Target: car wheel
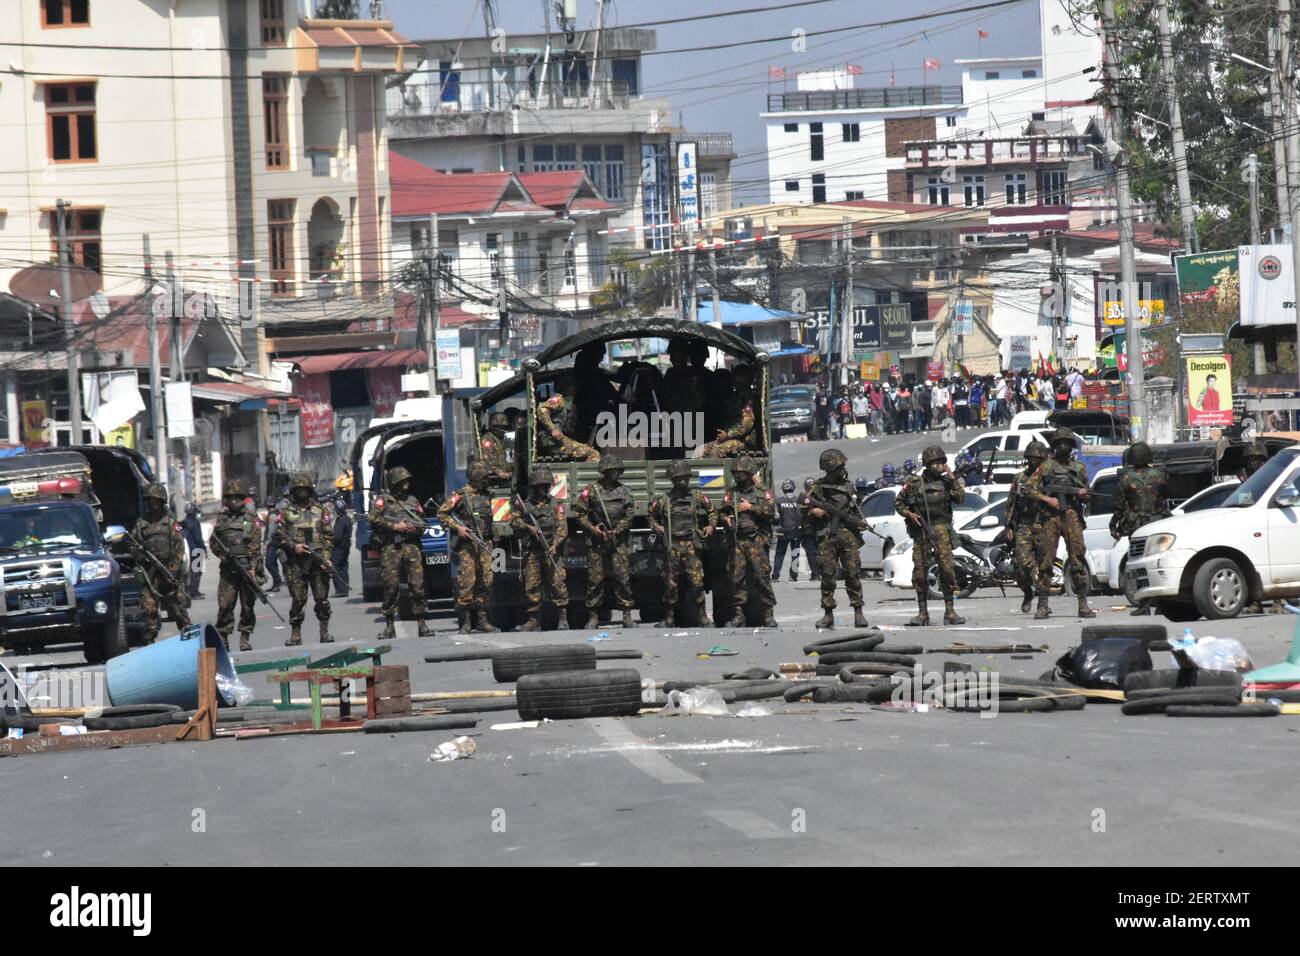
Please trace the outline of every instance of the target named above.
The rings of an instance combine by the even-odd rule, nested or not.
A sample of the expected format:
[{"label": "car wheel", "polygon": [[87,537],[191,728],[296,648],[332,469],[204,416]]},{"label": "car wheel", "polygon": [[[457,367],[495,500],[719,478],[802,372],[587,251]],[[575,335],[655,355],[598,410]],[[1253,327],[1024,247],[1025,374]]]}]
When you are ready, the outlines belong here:
[{"label": "car wheel", "polygon": [[1072,595],[1074,591],[1070,566],[1067,561],[1058,558],[1053,563],[1053,572],[1052,583],[1050,591],[1052,595],[1067,596]]},{"label": "car wheel", "polygon": [[1180,623],[1194,621],[1200,618],[1201,614],[1194,604],[1180,601],[1166,599],[1158,602],[1156,609],[1158,613],[1173,622]]},{"label": "car wheel", "polygon": [[1234,560],[1227,558],[1216,558],[1204,563],[1195,576],[1192,591],[1196,607],[1206,619],[1223,619],[1237,616],[1250,599],[1250,586],[1248,577]]},{"label": "car wheel", "polygon": [[1129,604],[1135,606],[1139,603],[1139,599],[1137,595],[1138,589],[1135,584],[1133,579],[1126,573],[1126,562],[1121,565],[1120,576],[1124,597]]}]

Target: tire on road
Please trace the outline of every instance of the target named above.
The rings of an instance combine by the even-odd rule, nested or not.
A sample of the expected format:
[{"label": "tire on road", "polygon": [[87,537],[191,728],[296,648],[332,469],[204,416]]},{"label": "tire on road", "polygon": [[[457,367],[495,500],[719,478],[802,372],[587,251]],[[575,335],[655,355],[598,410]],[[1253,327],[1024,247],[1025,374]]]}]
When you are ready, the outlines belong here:
[{"label": "tire on road", "polygon": [[915,658],[908,655],[880,653],[876,652],[834,652],[820,655],[817,660],[818,665],[837,665],[860,662],[887,664],[910,668],[916,664]]},{"label": "tire on road", "polygon": [[1250,600],[1250,580],[1247,573],[1231,558],[1221,557],[1208,560],[1198,569],[1194,579],[1192,590],[1195,606],[1202,616],[1212,620],[1236,617]]},{"label": "tire on road", "polygon": [[1172,717],[1208,717],[1212,718],[1245,717],[1267,717],[1278,716],[1281,712],[1280,706],[1270,704],[1241,704],[1223,707],[1215,706],[1183,705],[1170,705],[1166,711],[1166,715]]},{"label": "tire on road", "polygon": [[515,682],[524,674],[563,671],[595,670],[597,661],[595,649],[588,644],[567,645],[535,645],[494,651],[491,656],[494,681],[500,683]]},{"label": "tire on road", "polygon": [[164,726],[173,722],[173,716],[182,709],[175,705],[165,704],[133,705],[132,706],[103,708],[97,716],[87,716],[82,719],[83,725],[90,730],[119,730],[142,729]]},{"label": "tire on road", "polygon": [[865,632],[857,632],[852,634],[824,639],[803,646],[804,655],[828,653],[836,651],[871,651],[885,642],[884,634]]},{"label": "tire on road", "polygon": [[1127,716],[1162,714],[1171,706],[1208,706],[1231,707],[1238,706],[1238,700],[1234,697],[1221,692],[1190,689],[1178,693],[1156,694],[1125,701],[1120,711]]},{"label": "tire on road", "polygon": [[[997,713],[1031,713],[1055,711],[1069,711],[1083,709],[1087,701],[1083,695],[1055,696],[1054,688],[1038,685],[999,684]],[[981,713],[991,709],[979,701],[969,701],[967,692],[958,692],[945,696],[944,707],[958,712]]]},{"label": "tire on road", "polygon": [[1145,624],[1089,624],[1081,628],[1081,640],[1085,642],[1099,640],[1106,638],[1132,638],[1148,643],[1168,640],[1168,630],[1165,625]]},{"label": "tire on road", "polygon": [[828,684],[817,687],[812,694],[813,703],[857,702],[870,703],[880,703],[891,699],[895,691],[895,685],[888,681],[877,681],[866,683],[856,683],[849,685]]},{"label": "tire on road", "polygon": [[566,719],[636,715],[641,707],[641,679],[638,671],[630,668],[605,670],[582,670],[527,674],[520,676],[516,686],[517,709],[522,720],[547,718]]},{"label": "tire on road", "polygon": [[1201,616],[1200,610],[1192,603],[1169,599],[1162,599],[1156,603],[1156,612],[1174,623],[1184,623],[1198,620]]},{"label": "tire on road", "polygon": [[846,668],[852,668],[852,672],[856,677],[867,676],[889,677],[896,673],[900,673],[910,676],[912,672],[912,668],[908,666],[873,662],[855,662],[845,664],[831,664],[817,663],[815,672],[820,676],[843,676]]},{"label": "tire on road", "polygon": [[1207,695],[1222,698],[1237,703],[1242,699],[1242,688],[1229,685],[1222,686],[1156,687],[1126,691],[1125,695],[1126,701],[1138,701],[1164,697],[1183,697],[1191,695]]},{"label": "tire on road", "polygon": [[1229,686],[1240,688],[1242,684],[1242,676],[1234,671],[1160,669],[1130,673],[1125,679],[1124,688],[1126,694],[1134,690],[1154,688]]},{"label": "tire on road", "polygon": [[13,729],[19,729],[25,732],[37,732],[42,725],[57,724],[68,724],[76,722],[74,718],[37,716],[29,714],[7,714],[0,713],[0,728]]}]

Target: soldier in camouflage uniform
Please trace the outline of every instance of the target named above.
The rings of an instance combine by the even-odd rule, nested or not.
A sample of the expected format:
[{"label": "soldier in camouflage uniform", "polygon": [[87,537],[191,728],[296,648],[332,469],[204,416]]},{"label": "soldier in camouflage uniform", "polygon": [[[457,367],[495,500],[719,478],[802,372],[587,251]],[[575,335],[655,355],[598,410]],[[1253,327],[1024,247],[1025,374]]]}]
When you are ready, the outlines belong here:
[{"label": "soldier in camouflage uniform", "polygon": [[[161,627],[159,604],[170,614],[179,631],[191,626],[188,613],[189,599],[182,582],[187,572],[188,548],[179,524],[167,513],[167,492],[163,485],[153,482],[144,491],[143,515],[137,520],[127,544],[136,559],[136,573],[141,583],[140,596],[145,622],[145,643],[154,643]],[[160,562],[167,571],[165,576],[141,551],[146,551]]]},{"label": "soldier in camouflage uniform", "polygon": [[[1039,505],[1038,515],[1041,522],[1039,544],[1038,603],[1035,619],[1044,619],[1050,616],[1049,596],[1058,544],[1062,538],[1066,541],[1067,559],[1078,599],[1078,617],[1093,618],[1097,614],[1087,603],[1088,575],[1081,508],[1090,495],[1086,473],[1082,463],[1072,459],[1075,443],[1072,429],[1060,426],[1052,435],[1052,457],[1046,460],[1026,485],[1025,494]],[[1063,495],[1059,489],[1077,489],[1076,493]]]},{"label": "soldier in camouflage uniform", "polygon": [[490,473],[482,461],[473,461],[468,470],[469,483],[451,495],[437,511],[440,521],[457,535],[453,543],[457,568],[457,613],[460,633],[490,633],[499,630],[490,623],[488,604],[493,582],[491,541],[493,512],[489,485]]},{"label": "soldier in camouflage uniform", "polygon": [[[817,542],[816,554],[822,606],[825,612],[815,626],[829,629],[834,627],[835,587],[837,572],[841,574],[853,610],[855,627],[869,627],[862,610],[863,600],[860,568],[861,529],[866,526],[854,503],[854,491],[847,474],[847,459],[839,449],[829,449],[821,453],[819,464],[825,474],[806,488],[802,507]],[[816,502],[824,502],[843,514],[838,516],[819,506]]]},{"label": "soldier in camouflage uniform", "polygon": [[540,615],[543,584],[548,587],[562,625],[566,625],[568,600],[567,581],[563,552],[568,533],[564,503],[552,499],[550,491],[555,476],[546,466],[536,466],[530,476],[530,497],[526,500],[518,499],[511,513],[510,523],[515,533],[522,539],[524,551],[523,575],[525,596],[528,602],[528,619],[519,630],[536,631],[541,629]]},{"label": "soldier in camouflage uniform", "polygon": [[1038,504],[1025,496],[1027,483],[1047,456],[1047,446],[1034,439],[1024,451],[1025,468],[1011,483],[1007,499],[1006,538],[1013,543],[1012,561],[1016,579],[1023,592],[1022,613],[1027,613],[1032,609],[1038,571],[1037,545],[1041,530],[1038,523]]},{"label": "soldier in camouflage uniform", "polygon": [[224,509],[217,517],[208,545],[219,560],[218,614],[216,626],[228,650],[230,633],[234,628],[234,611],[237,602],[240,606],[239,627],[241,651],[252,651],[251,637],[256,621],[256,593],[240,569],[254,576],[259,585],[264,585],[267,578],[264,562],[261,520],[245,508],[246,491],[240,481],[231,479],[225,483],[223,498]]},{"label": "soldier in camouflage uniform", "polygon": [[394,622],[398,609],[400,586],[404,576],[417,624],[418,637],[433,634],[426,621],[423,557],[421,543],[426,525],[425,513],[417,498],[411,494],[411,474],[405,467],[397,466],[387,471],[386,480],[388,494],[375,496],[368,518],[381,547],[381,573],[384,586],[383,614],[385,626],[380,639],[393,639],[397,637]]},{"label": "soldier in camouflage uniform", "polygon": [[314,501],[314,490],[310,477],[303,472],[293,475],[290,484],[290,502],[282,510],[272,539],[280,551],[291,599],[290,618],[291,634],[285,646],[296,646],[302,643],[301,631],[309,589],[314,599],[314,610],[320,627],[320,642],[327,643],[334,641],[328,630],[331,611],[329,600],[333,518],[330,512]]},{"label": "soldier in camouflage uniform", "polygon": [[723,420],[727,426],[718,430],[715,441],[703,446],[701,453],[705,458],[735,457],[748,448],[755,447],[755,422],[756,416],[753,389],[753,369],[749,366],[741,363],[732,370],[733,393],[728,401]]},{"label": "soldier in camouflage uniform", "polygon": [[1239,480],[1243,482],[1257,471],[1269,458],[1268,448],[1261,441],[1252,441],[1246,447],[1243,454],[1244,466],[1237,476]]},{"label": "soldier in camouflage uniform", "polygon": [[[1128,449],[1126,456],[1128,467],[1122,468],[1119,476],[1117,500],[1109,526],[1110,533],[1115,540],[1130,536],[1141,526],[1170,516],[1167,500],[1167,476],[1163,468],[1153,464],[1153,451],[1146,442],[1136,442]],[[1139,616],[1150,613],[1149,601],[1139,601],[1131,616]]]},{"label": "soldier in camouflage uniform", "polygon": [[932,557],[937,565],[938,577],[945,604],[944,623],[955,626],[965,622],[956,612],[954,605],[955,576],[952,552],[956,542],[953,527],[953,505],[964,501],[965,483],[953,475],[942,447],[936,445],[925,448],[922,457],[923,468],[920,474],[909,477],[895,500],[895,511],[906,519],[906,528],[913,542],[913,569],[912,582],[917,594],[918,614],[908,622],[908,626],[925,626],[929,624],[928,605],[929,584],[928,571]]},{"label": "soldier in camouflage uniform", "polygon": [[668,474],[673,486],[668,494],[659,496],[649,505],[649,514],[653,530],[664,539],[667,551],[665,592],[666,626],[676,626],[676,610],[681,579],[685,576],[688,602],[696,605],[700,625],[707,626],[710,622],[705,605],[703,568],[700,551],[702,541],[714,533],[717,513],[706,494],[690,487],[692,472],[690,464],[681,458],[669,464]]},{"label": "soldier in camouflage uniform", "polygon": [[505,434],[509,426],[507,416],[503,413],[498,412],[490,414],[488,429],[481,439],[479,449],[479,459],[488,467],[493,485],[509,484],[511,477],[511,466],[507,459]]},{"label": "soldier in camouflage uniform", "polygon": [[761,488],[755,480],[755,463],[746,455],[741,455],[732,464],[734,488],[725,494],[720,515],[734,536],[732,575],[735,608],[734,615],[728,626],[745,627],[744,609],[748,600],[748,581],[758,593],[764,614],[762,627],[776,627],[774,608],[776,600],[772,587],[769,554],[771,526],[775,511],[775,502],[770,489]]},{"label": "soldier in camouflage uniform", "polygon": [[622,612],[622,627],[636,627],[632,614],[634,603],[630,583],[628,532],[634,518],[632,492],[620,479],[625,466],[616,454],[608,453],[599,460],[601,479],[589,485],[582,491],[574,505],[574,515],[586,533],[588,553],[588,586],[587,605],[589,616],[586,627],[598,627],[600,610],[603,603],[606,576],[613,576],[615,600]]},{"label": "soldier in camouflage uniform", "polygon": [[541,455],[562,460],[596,462],[600,459],[599,453],[593,448],[571,437],[577,426],[577,414],[574,402],[575,384],[571,375],[566,374],[556,378],[556,394],[543,402],[537,403],[536,410],[538,450]]}]

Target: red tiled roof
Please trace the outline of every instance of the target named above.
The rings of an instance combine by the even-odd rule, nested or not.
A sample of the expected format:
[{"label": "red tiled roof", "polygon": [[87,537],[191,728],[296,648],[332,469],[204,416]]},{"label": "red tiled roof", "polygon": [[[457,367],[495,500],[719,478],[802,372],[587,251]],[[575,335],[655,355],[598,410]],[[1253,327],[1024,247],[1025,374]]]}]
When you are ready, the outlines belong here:
[{"label": "red tiled roof", "polygon": [[337,21],[308,19],[303,21],[302,32],[318,47],[358,46],[362,47],[419,48],[416,44],[391,29],[392,23],[385,21]]},{"label": "red tiled roof", "polygon": [[[1167,236],[1156,235],[1156,225],[1152,223],[1136,223],[1134,229],[1136,244],[1144,248],[1166,251],[1181,248],[1181,241]],[[1094,242],[1105,245],[1119,243],[1118,227],[1064,232],[1065,238]]]},{"label": "red tiled roof", "polygon": [[392,212],[394,216],[462,213],[473,214],[487,214],[496,208],[512,178],[509,172],[495,172],[448,174],[435,171],[398,153],[389,151],[389,174],[392,196]]}]

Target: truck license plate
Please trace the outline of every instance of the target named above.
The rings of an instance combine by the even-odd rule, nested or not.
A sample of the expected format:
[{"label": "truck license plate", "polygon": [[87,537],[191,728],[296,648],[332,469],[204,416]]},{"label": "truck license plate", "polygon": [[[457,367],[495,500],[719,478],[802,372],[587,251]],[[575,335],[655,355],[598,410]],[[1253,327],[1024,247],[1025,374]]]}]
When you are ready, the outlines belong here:
[{"label": "truck license plate", "polygon": [[42,594],[38,595],[21,595],[19,598],[19,611],[45,609],[53,606],[55,602],[55,596],[52,594]]},{"label": "truck license plate", "polygon": [[430,565],[449,564],[449,554],[445,553],[436,553],[425,556],[425,564]]}]

